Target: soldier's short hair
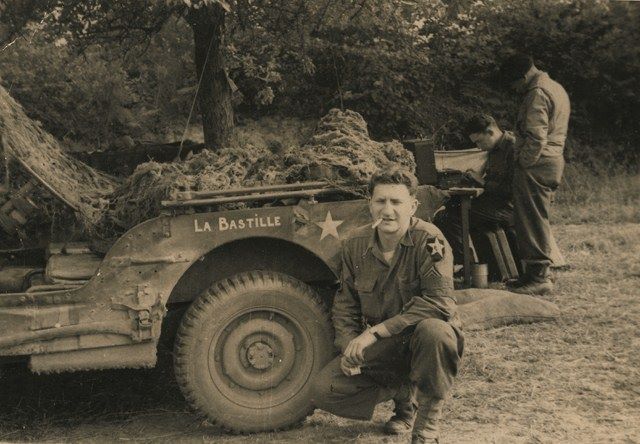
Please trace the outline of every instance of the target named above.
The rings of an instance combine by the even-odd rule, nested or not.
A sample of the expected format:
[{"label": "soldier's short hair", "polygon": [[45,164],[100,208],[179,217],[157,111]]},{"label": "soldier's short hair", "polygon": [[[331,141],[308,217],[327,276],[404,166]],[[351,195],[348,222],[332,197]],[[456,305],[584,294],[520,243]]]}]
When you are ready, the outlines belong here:
[{"label": "soldier's short hair", "polygon": [[465,133],[467,136],[472,134],[484,132],[488,129],[493,126],[498,127],[496,120],[490,115],[486,114],[476,114],[467,121],[465,125]]},{"label": "soldier's short hair", "polygon": [[369,181],[368,188],[369,196],[372,196],[374,190],[377,185],[390,184],[394,185],[399,184],[406,186],[411,196],[416,196],[418,185],[418,181],[415,175],[409,170],[402,168],[392,168],[390,169],[382,169],[373,174]]},{"label": "soldier's short hair", "polygon": [[500,78],[506,83],[510,83],[522,79],[534,64],[532,57],[526,54],[519,53],[508,56],[502,63],[500,69]]}]

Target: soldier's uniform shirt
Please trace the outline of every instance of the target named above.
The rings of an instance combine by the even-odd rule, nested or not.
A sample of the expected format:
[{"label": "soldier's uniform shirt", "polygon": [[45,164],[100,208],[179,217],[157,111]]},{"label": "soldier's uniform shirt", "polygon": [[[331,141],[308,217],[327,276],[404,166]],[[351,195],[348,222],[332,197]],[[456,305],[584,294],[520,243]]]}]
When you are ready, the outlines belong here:
[{"label": "soldier's uniform shirt", "polygon": [[560,184],[564,167],[563,151],[567,133],[570,111],[570,103],[567,93],[560,84],[554,81],[544,72],[538,72],[527,85],[527,91],[519,111],[517,123],[516,165],[513,182],[514,204],[514,220],[518,243],[519,254],[525,263],[551,264],[551,231],[549,221],[549,211],[554,192]]},{"label": "soldier's uniform shirt", "polygon": [[463,350],[463,336],[457,325],[453,291],[451,250],[440,231],[432,224],[413,218],[411,226],[397,247],[390,263],[385,260],[376,238],[376,231],[369,226],[358,229],[343,245],[342,272],[342,284],[333,304],[333,319],[336,332],[336,344],[342,350],[369,325],[383,323],[393,336],[380,339],[364,350],[365,362],[360,375],[346,376],[341,372],[339,355],[323,368],[314,381],[313,392],[314,403],[318,407],[341,416],[359,419],[371,419],[376,404],[392,398],[400,385],[412,383],[425,393],[435,397],[444,398],[452,385]]},{"label": "soldier's uniform shirt", "polygon": [[507,205],[511,205],[514,158],[514,149],[516,141],[515,135],[509,131],[504,131],[502,136],[493,150],[489,151],[484,175],[485,183],[484,187],[486,195],[501,201]]},{"label": "soldier's uniform shirt", "polygon": [[349,342],[361,333],[365,324],[372,326],[382,322],[393,336],[407,328],[428,317],[449,321],[455,315],[455,301],[453,291],[453,263],[449,245],[437,227],[420,219],[412,218],[411,226],[397,246],[391,263],[387,263],[376,239],[376,230],[368,226],[362,227],[343,244],[342,255],[341,287],[335,298],[333,308],[333,320],[336,333],[336,344],[343,352]]}]

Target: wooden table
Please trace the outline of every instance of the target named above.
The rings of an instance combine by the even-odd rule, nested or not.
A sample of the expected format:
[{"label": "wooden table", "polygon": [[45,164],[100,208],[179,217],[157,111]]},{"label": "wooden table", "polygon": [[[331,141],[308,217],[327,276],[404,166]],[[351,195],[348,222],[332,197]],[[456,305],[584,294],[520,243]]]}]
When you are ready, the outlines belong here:
[{"label": "wooden table", "polygon": [[461,203],[460,207],[461,211],[462,233],[463,253],[463,266],[464,274],[463,283],[464,287],[471,287],[471,257],[469,237],[469,214],[471,199],[480,195],[484,190],[483,188],[467,187],[453,187],[443,191],[445,191],[450,197],[459,197]]}]

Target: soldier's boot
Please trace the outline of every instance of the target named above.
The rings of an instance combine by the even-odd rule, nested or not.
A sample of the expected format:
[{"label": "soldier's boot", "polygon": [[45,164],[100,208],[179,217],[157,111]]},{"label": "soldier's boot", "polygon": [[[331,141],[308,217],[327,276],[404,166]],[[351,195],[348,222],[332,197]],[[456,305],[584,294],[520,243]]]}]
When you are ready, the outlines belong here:
[{"label": "soldier's boot", "polygon": [[417,412],[413,427],[411,444],[437,444],[439,441],[439,423],[444,403],[444,399],[431,397],[424,394],[419,391],[417,400],[418,404]]},{"label": "soldier's boot", "polygon": [[517,279],[512,279],[507,281],[506,284],[507,289],[513,291],[518,288],[525,286],[531,283],[532,279],[529,268],[525,263],[524,267],[523,272]]},{"label": "soldier's boot", "polygon": [[527,265],[527,273],[529,276],[529,282],[517,287],[512,287],[511,291],[516,293],[534,295],[542,295],[547,294],[553,291],[554,286],[551,280],[549,270],[549,266],[545,264],[539,264],[531,263]]},{"label": "soldier's boot", "polygon": [[415,389],[412,384],[406,384],[401,387],[396,395],[393,399],[395,404],[394,411],[394,415],[384,424],[384,433],[391,435],[399,435],[407,433],[411,431],[414,423],[416,411],[413,401],[414,394],[413,393]]}]

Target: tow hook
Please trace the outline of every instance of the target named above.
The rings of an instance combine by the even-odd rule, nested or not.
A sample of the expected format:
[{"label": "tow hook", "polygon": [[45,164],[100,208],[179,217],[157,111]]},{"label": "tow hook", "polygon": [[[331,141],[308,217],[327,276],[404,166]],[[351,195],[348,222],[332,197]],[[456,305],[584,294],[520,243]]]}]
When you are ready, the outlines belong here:
[{"label": "tow hook", "polygon": [[150,311],[146,309],[138,310],[137,318],[138,320],[138,340],[141,341],[151,339],[152,335],[152,328],[153,324]]}]

